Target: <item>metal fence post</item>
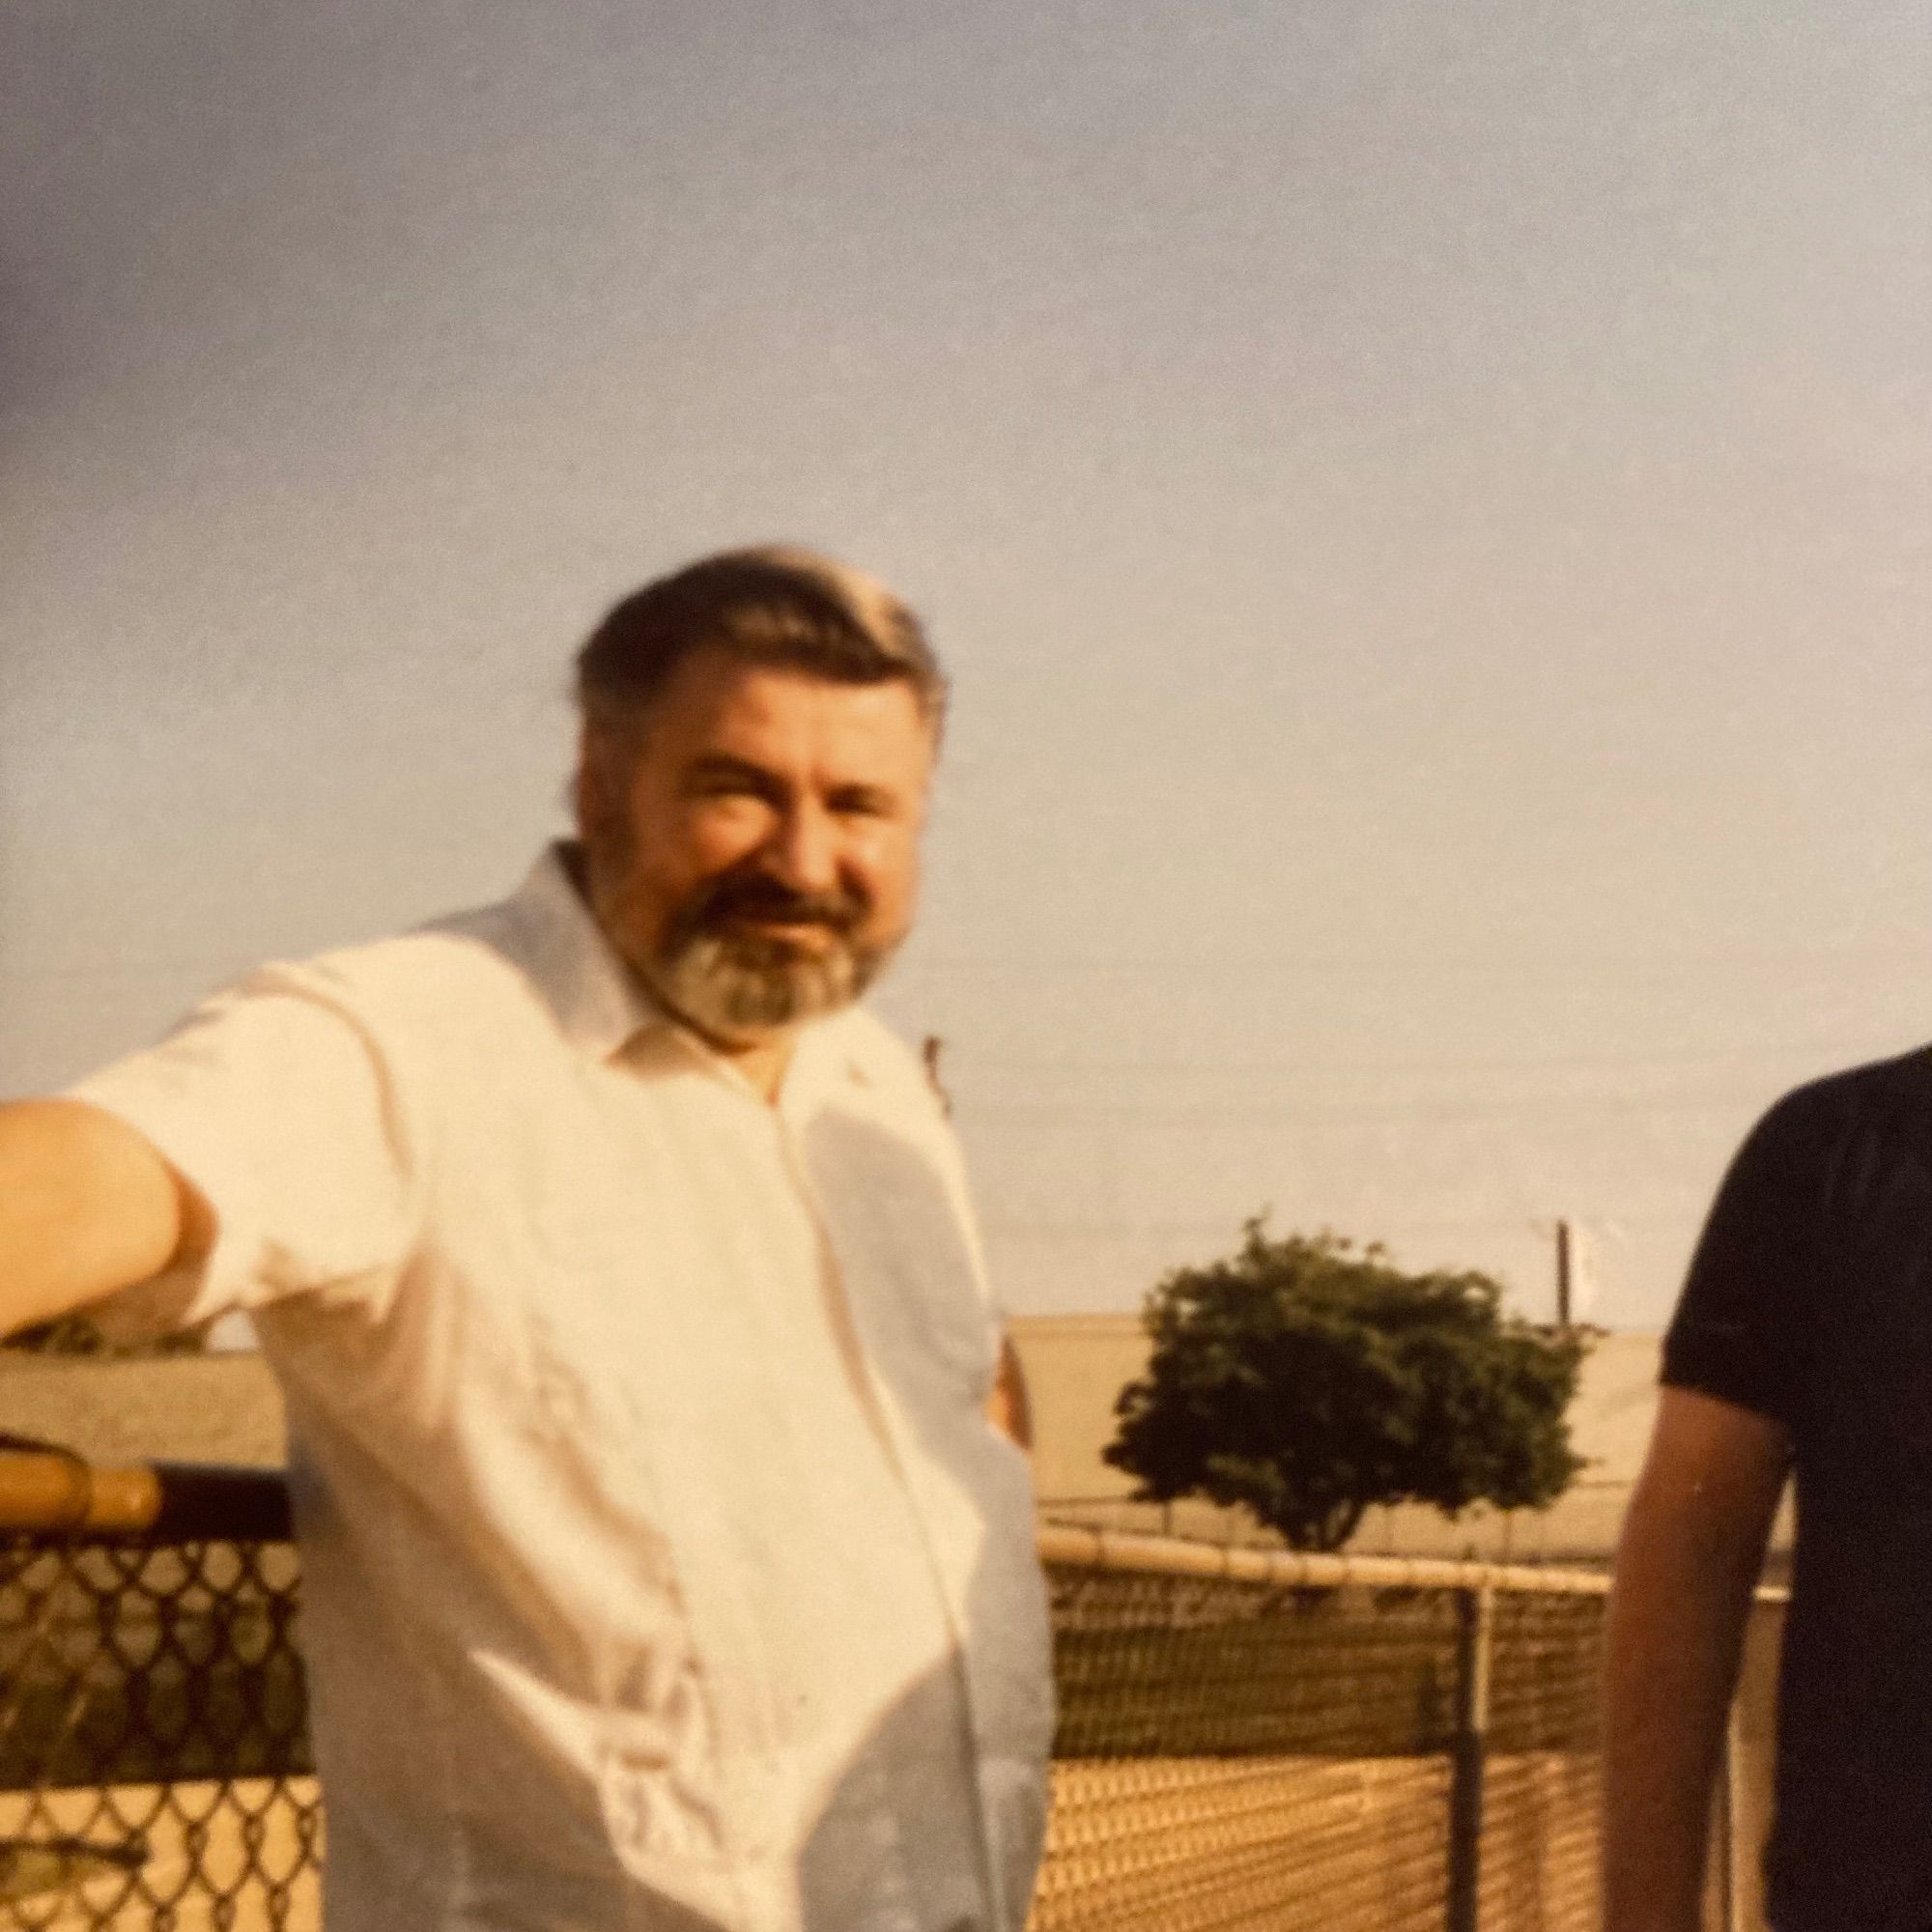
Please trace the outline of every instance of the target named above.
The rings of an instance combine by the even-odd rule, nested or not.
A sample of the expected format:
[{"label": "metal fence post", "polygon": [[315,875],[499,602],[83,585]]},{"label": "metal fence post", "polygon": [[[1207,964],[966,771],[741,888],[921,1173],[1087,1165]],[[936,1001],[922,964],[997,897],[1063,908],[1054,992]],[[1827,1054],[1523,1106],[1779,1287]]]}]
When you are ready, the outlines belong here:
[{"label": "metal fence post", "polygon": [[1718,1792],[1719,1889],[1722,1932],[1744,1932],[1744,1904],[1740,1884],[1742,1751],[1741,1712],[1735,1700],[1728,1711],[1723,1739],[1720,1776]]},{"label": "metal fence post", "polygon": [[1478,1932],[1479,1889],[1494,1594],[1490,1586],[1457,1592],[1456,1724],[1452,1747],[1448,1871],[1447,1932]]}]

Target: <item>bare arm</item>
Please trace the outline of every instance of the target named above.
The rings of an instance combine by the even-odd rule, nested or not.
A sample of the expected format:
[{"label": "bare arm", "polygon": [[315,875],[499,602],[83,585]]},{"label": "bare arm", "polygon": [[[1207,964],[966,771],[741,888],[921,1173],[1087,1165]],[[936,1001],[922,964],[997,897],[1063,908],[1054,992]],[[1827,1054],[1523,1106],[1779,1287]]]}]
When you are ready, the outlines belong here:
[{"label": "bare arm", "polygon": [[1737,1671],[1744,1623],[1791,1455],[1785,1429],[1765,1415],[1686,1389],[1663,1389],[1646,1463],[1631,1504],[1617,1556],[1606,1631],[1604,1910],[1605,1932],[1697,1932],[1712,1785]]},{"label": "bare arm", "polygon": [[63,1315],[155,1274],[207,1239],[199,1203],[149,1142],[134,1129],[104,1110],[71,1100],[32,1100],[0,1105],[0,1334]]},{"label": "bare arm", "polygon": [[1030,1398],[1021,1362],[1010,1337],[1003,1332],[992,1393],[986,1408],[987,1418],[1020,1448],[1030,1454],[1033,1444],[1033,1425]]}]

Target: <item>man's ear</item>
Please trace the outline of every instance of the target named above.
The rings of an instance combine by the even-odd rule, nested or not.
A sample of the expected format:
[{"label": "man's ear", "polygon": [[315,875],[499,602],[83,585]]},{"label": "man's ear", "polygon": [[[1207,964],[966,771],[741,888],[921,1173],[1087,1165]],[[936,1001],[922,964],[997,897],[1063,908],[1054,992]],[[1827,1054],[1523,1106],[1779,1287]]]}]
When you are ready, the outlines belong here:
[{"label": "man's ear", "polygon": [[605,836],[621,809],[615,788],[622,758],[609,727],[586,720],[580,729],[577,766],[571,788],[571,800],[579,837],[589,848],[598,849],[606,842]]}]

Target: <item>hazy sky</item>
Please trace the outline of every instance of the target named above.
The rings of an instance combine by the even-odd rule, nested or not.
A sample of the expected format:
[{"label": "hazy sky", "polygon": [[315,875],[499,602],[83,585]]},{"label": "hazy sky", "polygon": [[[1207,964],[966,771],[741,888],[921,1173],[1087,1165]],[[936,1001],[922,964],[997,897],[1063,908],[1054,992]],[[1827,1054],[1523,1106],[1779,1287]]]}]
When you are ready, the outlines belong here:
[{"label": "hazy sky", "polygon": [[567,655],[615,594],[706,548],[773,536],[819,544],[888,576],[927,614],[958,689],[923,926],[882,1002],[909,1033],[941,1033],[1003,1292],[1021,1310],[1133,1306],[1164,1266],[1225,1250],[1249,1212],[1386,1239],[1405,1261],[1488,1265],[1544,1309],[1553,1217],[1591,1231],[1601,1320],[1657,1322],[1728,1149],[1784,1085],[1932,1036],[1932,34],[1918,3],[1476,5],[1469,0],[765,6],[559,0],[541,6],[15,0],[0,14],[0,1087],[39,1088],[142,1039],[236,970],[500,895],[561,822]]}]

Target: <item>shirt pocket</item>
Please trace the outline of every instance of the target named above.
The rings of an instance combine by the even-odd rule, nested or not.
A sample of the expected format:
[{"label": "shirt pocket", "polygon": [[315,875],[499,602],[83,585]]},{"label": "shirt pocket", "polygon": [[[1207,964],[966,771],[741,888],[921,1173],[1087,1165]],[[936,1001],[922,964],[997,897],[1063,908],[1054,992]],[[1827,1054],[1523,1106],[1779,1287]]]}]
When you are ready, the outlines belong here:
[{"label": "shirt pocket", "polygon": [[597,1767],[598,1791],[611,1846],[626,1866],[642,1876],[648,1868],[667,1865],[724,1869],[730,1861],[731,1838],[717,1773],[715,1745],[695,1658],[686,1650],[663,1694],[607,1710],[602,1717]]},{"label": "shirt pocket", "polygon": [[720,1924],[748,1924],[747,1896],[795,1893],[794,1846],[799,1783],[793,1759],[781,1754],[719,1756],[699,1685],[693,1683],[671,1709],[649,1714],[611,1714],[607,1719],[597,1768],[598,1792],[612,1855],[633,1882]]}]

